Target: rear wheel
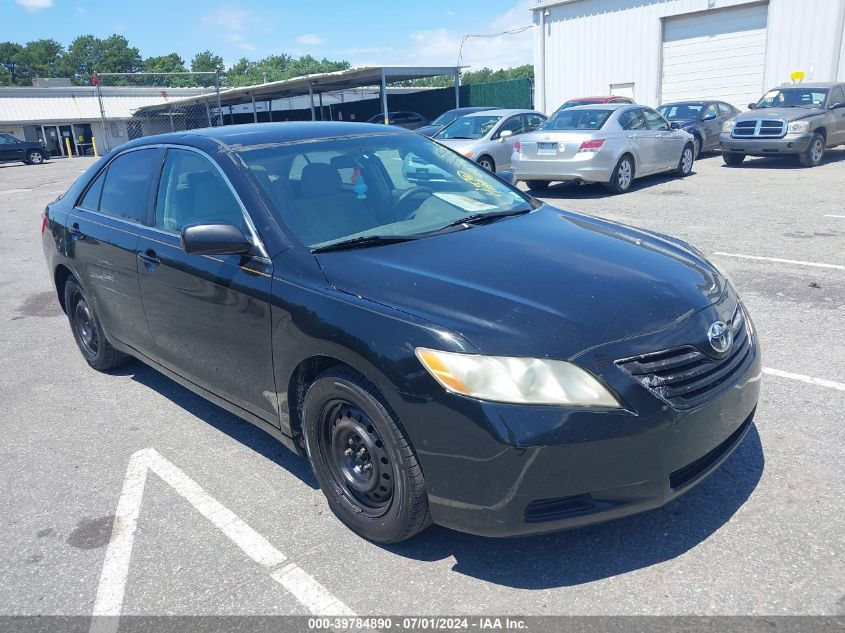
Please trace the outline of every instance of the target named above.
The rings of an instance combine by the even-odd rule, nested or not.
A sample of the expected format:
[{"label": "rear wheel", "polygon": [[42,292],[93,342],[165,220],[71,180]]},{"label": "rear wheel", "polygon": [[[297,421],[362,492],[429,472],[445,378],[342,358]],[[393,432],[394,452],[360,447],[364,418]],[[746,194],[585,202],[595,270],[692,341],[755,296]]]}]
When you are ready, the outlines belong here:
[{"label": "rear wheel", "polygon": [[722,155],[725,164],[732,166],[740,166],[743,162],[746,156],[744,153],[734,152],[729,152],[725,151]]},{"label": "rear wheel", "polygon": [[547,180],[528,180],[525,181],[528,188],[532,190],[543,190],[548,188],[551,182]]},{"label": "rear wheel", "polygon": [[328,370],[319,376],[309,388],[305,397],[302,416],[307,452],[318,481],[332,511],[344,524],[363,537],[380,543],[393,543],[408,539],[429,526],[431,522],[422,471],[407,435],[398,420],[386,407],[372,385],[351,369],[338,367]]},{"label": "rear wheel", "polygon": [[812,138],[808,147],[804,152],[798,155],[799,163],[805,167],[812,167],[817,166],[822,162],[825,152],[825,137],[818,133],[815,133]]},{"label": "rear wheel", "polygon": [[86,362],[93,368],[99,371],[105,371],[119,366],[128,361],[129,357],[113,348],[105,336],[93,306],[79,284],[72,278],[66,282],[64,290],[65,304],[67,314],[75,340]]},{"label": "rear wheel", "polygon": [[495,174],[495,164],[493,160],[490,156],[484,155],[477,160],[478,165],[487,170]]},{"label": "rear wheel", "polygon": [[679,177],[683,177],[687,176],[691,173],[694,161],[694,148],[692,144],[688,144],[684,148],[678,165],[676,169],[676,173]]},{"label": "rear wheel", "polygon": [[612,173],[611,179],[607,185],[613,193],[619,194],[627,192],[630,188],[634,178],[634,166],[633,161],[630,156],[626,154],[621,157],[618,162]]},{"label": "rear wheel", "polygon": [[43,153],[39,150],[29,150],[27,153],[25,162],[28,164],[36,165],[44,163],[45,158]]}]

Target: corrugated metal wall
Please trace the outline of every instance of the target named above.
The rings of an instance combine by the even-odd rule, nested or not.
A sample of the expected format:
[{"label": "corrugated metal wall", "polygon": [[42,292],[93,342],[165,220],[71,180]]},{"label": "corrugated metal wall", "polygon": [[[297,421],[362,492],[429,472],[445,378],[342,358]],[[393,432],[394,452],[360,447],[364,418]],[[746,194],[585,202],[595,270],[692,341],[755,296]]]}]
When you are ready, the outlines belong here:
[{"label": "corrugated metal wall", "polygon": [[[761,0],[579,0],[547,8],[545,19],[545,86],[540,86],[539,75],[535,86],[537,107],[550,113],[568,98],[609,93],[611,84],[634,83],[635,100],[654,106],[660,103],[661,55],[663,18],[689,13],[717,10],[753,3]],[[767,53],[764,83],[768,87],[787,81],[792,70],[804,70],[808,80],[832,80],[844,74],[838,57],[845,57],[842,40],[845,0],[769,0]],[[535,34],[535,70],[540,67],[540,10],[534,12]]]}]

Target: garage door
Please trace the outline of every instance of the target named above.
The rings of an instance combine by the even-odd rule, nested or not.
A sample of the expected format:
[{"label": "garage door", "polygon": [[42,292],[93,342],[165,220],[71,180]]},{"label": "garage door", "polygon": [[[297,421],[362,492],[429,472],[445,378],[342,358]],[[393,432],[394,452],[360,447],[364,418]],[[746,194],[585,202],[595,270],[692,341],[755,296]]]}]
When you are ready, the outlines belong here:
[{"label": "garage door", "polygon": [[686,17],[667,18],[664,25],[663,58],[661,103],[684,100],[719,99],[745,109],[748,103],[757,100],[763,93],[767,16],[767,4],[714,11]]}]

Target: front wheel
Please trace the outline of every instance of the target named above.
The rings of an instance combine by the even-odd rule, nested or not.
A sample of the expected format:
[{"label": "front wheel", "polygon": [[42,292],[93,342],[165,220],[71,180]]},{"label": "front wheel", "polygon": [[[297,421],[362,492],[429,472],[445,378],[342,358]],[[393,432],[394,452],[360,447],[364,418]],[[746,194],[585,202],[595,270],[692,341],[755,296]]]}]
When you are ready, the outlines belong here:
[{"label": "front wheel", "polygon": [[630,188],[634,177],[634,167],[632,159],[628,155],[624,155],[619,160],[611,175],[611,180],[606,184],[613,193],[619,194],[627,192]]},{"label": "front wheel", "polygon": [[99,371],[105,371],[119,366],[125,363],[129,357],[111,346],[103,332],[99,319],[93,306],[79,284],[74,279],[70,279],[65,283],[64,293],[66,310],[73,334],[80,351],[88,364],[93,368]]},{"label": "front wheel", "polygon": [[693,140],[694,148],[694,159],[698,159],[701,153],[703,145],[701,138],[696,134]]},{"label": "front wheel", "polygon": [[526,186],[531,190],[544,190],[548,188],[551,182],[547,180],[526,180]]},{"label": "front wheel", "polygon": [[812,138],[808,147],[804,152],[798,155],[799,163],[805,167],[813,167],[818,166],[822,162],[825,152],[825,139],[820,133],[815,133]]},{"label": "front wheel", "polygon": [[740,166],[745,159],[746,155],[744,153],[734,152],[730,152],[726,151],[722,154],[724,163],[730,166]]},{"label": "front wheel", "polygon": [[495,164],[492,158],[486,155],[479,157],[477,162],[479,166],[493,173],[496,171]]},{"label": "front wheel", "polygon": [[680,177],[686,177],[691,173],[693,165],[695,152],[693,145],[689,144],[684,147],[675,173]]},{"label": "front wheel", "polygon": [[30,150],[27,154],[25,162],[32,165],[38,165],[44,163],[45,159],[43,152],[36,150]]},{"label": "front wheel", "polygon": [[364,538],[381,543],[394,543],[408,539],[429,526],[431,521],[422,470],[407,435],[398,420],[386,407],[371,384],[349,368],[332,368],[320,375],[309,388],[305,397],[302,416],[307,452],[318,481],[332,511],[346,525]]}]

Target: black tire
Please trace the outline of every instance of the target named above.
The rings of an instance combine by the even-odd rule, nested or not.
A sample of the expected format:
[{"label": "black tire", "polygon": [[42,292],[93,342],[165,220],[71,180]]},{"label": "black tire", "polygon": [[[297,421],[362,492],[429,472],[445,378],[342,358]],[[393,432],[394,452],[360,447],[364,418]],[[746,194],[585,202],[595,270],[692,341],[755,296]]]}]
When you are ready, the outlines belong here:
[{"label": "black tire", "polygon": [[526,180],[525,182],[527,187],[531,190],[544,190],[548,188],[551,181],[545,180]]},{"label": "black tire", "polygon": [[814,167],[819,165],[823,160],[825,153],[825,137],[819,133],[814,134],[806,150],[798,155],[799,163],[805,167]]},{"label": "black tire", "polygon": [[746,156],[744,153],[724,151],[722,155],[724,163],[730,166],[740,166],[744,161]]},{"label": "black tire", "polygon": [[94,307],[89,301],[84,291],[74,278],[69,278],[66,283],[64,289],[65,307],[73,334],[80,351],[88,364],[93,368],[99,371],[107,371],[126,363],[130,357],[112,347],[105,335]]},{"label": "black tire", "polygon": [[703,151],[703,141],[701,137],[697,134],[693,138],[694,150],[694,160],[697,160]]},{"label": "black tire", "polygon": [[477,163],[483,168],[486,169],[492,173],[496,173],[496,168],[494,160],[488,155],[482,155],[477,159]]},{"label": "black tire", "polygon": [[677,166],[675,172],[678,177],[687,177],[692,171],[693,164],[695,159],[695,151],[693,143],[688,143],[683,150]]},{"label": "black tire", "polygon": [[635,171],[633,159],[630,155],[626,154],[619,159],[612,173],[610,181],[606,185],[613,193],[618,194],[625,193],[630,190],[631,184],[633,183]]},{"label": "black tire", "polygon": [[25,161],[26,164],[35,165],[43,164],[46,159],[43,153],[39,150],[28,150]]},{"label": "black tire", "polygon": [[338,366],[322,373],[309,387],[304,400],[302,418],[307,453],[318,481],[332,511],[345,525],[364,538],[378,543],[396,543],[412,537],[430,525],[431,521],[423,474],[412,445],[401,424],[380,397],[375,387],[350,368]]}]

